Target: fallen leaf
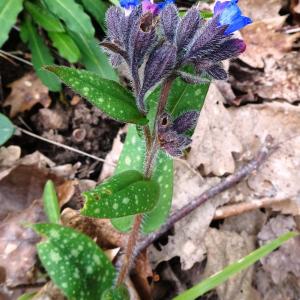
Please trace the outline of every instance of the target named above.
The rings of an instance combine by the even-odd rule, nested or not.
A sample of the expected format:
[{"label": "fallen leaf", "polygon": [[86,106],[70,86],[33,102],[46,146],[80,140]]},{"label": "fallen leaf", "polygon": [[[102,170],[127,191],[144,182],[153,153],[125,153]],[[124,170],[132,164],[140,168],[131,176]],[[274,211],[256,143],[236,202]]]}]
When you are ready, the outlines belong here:
[{"label": "fallen leaf", "polygon": [[42,83],[34,73],[28,73],[28,74],[10,84],[9,86],[12,90],[12,91],[5,101],[3,105],[5,107],[11,105],[10,114],[11,119],[19,113],[29,110],[38,103],[45,107],[49,107],[51,103],[51,99],[48,94],[48,88],[44,85]]},{"label": "fallen leaf", "polygon": [[5,147],[1,147],[0,150],[0,166],[3,168],[9,167],[13,166],[16,162],[16,161],[20,159],[21,153],[21,148],[18,146],[10,145],[12,146]]},{"label": "fallen leaf", "polygon": [[[213,229],[210,228],[205,238],[205,244],[207,248],[207,264],[204,273],[204,278],[208,277],[220,271],[228,265],[242,258],[255,249],[255,240],[253,236],[250,236],[244,232],[238,234],[234,232],[224,231]],[[243,271],[228,279],[225,283],[218,286],[216,290],[220,300],[252,300],[259,299],[257,291],[252,286],[252,281],[254,268],[253,266]]]}]

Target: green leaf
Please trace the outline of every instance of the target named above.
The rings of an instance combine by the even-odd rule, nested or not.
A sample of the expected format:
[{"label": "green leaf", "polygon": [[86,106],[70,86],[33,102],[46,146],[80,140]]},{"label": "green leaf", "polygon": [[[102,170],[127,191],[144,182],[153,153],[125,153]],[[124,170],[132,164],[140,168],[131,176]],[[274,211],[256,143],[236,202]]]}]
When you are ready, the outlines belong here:
[{"label": "green leaf", "polygon": [[25,22],[22,23],[21,28],[21,37],[25,43],[27,42],[32,54],[32,62],[35,70],[38,76],[41,80],[51,91],[56,92],[61,90],[61,85],[58,79],[54,75],[49,73],[41,68],[45,65],[53,64],[54,60],[49,50],[44,43],[42,39],[38,34],[36,29],[29,18],[26,18]]},{"label": "green leaf", "polygon": [[91,22],[90,18],[83,10],[82,6],[78,4],[73,0],[43,0],[51,12],[64,21],[69,29],[75,32],[83,34],[87,38],[91,38],[94,36],[95,32],[94,28]]},{"label": "green leaf", "polygon": [[99,74],[104,78],[113,80],[118,81],[118,77],[110,64],[107,56],[102,50],[99,46],[99,44],[96,39],[92,38],[86,38],[83,34],[77,33],[69,32],[70,35],[76,43],[80,50],[82,55],[81,61],[84,66],[89,70]]},{"label": "green leaf", "polygon": [[101,300],[130,300],[130,296],[128,291],[125,285],[121,285],[121,286],[115,288],[113,287],[110,289],[105,291],[102,296]]},{"label": "green leaf", "polygon": [[17,300],[30,300],[34,298],[34,296],[38,293],[34,292],[29,293],[31,292],[27,293],[26,293],[19,297]]},{"label": "green leaf", "polygon": [[211,276],[190,289],[179,295],[172,300],[191,300],[195,299],[199,297],[218,286],[224,282],[229,278],[235,274],[251,266],[260,259],[279,247],[285,242],[290,239],[298,235],[298,233],[294,232],[288,232],[275,240],[259,248],[243,258],[236,262],[226,267],[221,271]]},{"label": "green leaf", "polygon": [[59,204],[55,188],[53,181],[49,180],[48,180],[44,188],[43,197],[43,199],[44,209],[50,223],[57,223],[57,225],[60,221],[60,211]]},{"label": "green leaf", "polygon": [[48,32],[49,37],[52,41],[53,45],[56,49],[58,49],[60,56],[66,59],[71,63],[75,63],[79,61],[81,55],[80,51],[77,46],[73,40],[67,33],[55,32]]},{"label": "green leaf", "polygon": [[38,254],[42,263],[52,280],[63,292],[70,300],[91,300],[100,299],[103,292],[112,287],[116,274],[115,269],[105,254],[97,245],[94,241],[87,236],[70,228],[61,226],[57,224],[36,224],[32,227],[40,234],[48,238],[37,245]]},{"label": "green leaf", "polygon": [[18,14],[19,14],[22,9],[22,4],[23,0],[0,0],[0,29],[1,27],[0,34],[0,48],[1,48],[5,41],[8,39],[9,33],[11,29],[16,22]]},{"label": "green leaf", "polygon": [[[136,171],[126,171],[112,177],[107,181],[94,189],[84,193],[86,201],[81,213],[83,215],[91,217],[104,218],[112,218],[133,215],[152,210],[156,203],[159,197],[159,186],[154,180],[143,180],[142,174]],[[137,177],[141,177],[138,180]]]},{"label": "green leaf", "polygon": [[[154,171],[152,179],[158,183],[160,188],[160,194],[156,205],[152,211],[145,214],[142,229],[144,233],[149,233],[159,228],[163,224],[167,217],[168,217],[171,205],[173,189],[173,160],[160,150],[158,157],[157,165]],[[130,126],[127,135],[123,150],[119,159],[116,174],[133,169],[143,173],[145,153],[145,143],[138,135],[135,126]],[[112,224],[119,230],[126,231],[130,230],[133,222],[133,217],[128,217],[118,218],[112,220]]]},{"label": "green leaf", "polygon": [[15,128],[13,124],[10,120],[10,119],[5,116],[5,115],[0,113],[0,146],[7,142],[11,137],[14,134]]},{"label": "green leaf", "polygon": [[59,32],[64,32],[65,30],[63,25],[60,20],[51,13],[41,5],[40,4],[36,4],[26,1],[24,5],[29,14],[30,14],[35,22],[46,30],[48,31]]},{"label": "green leaf", "polygon": [[108,4],[105,2],[101,0],[81,0],[82,3],[84,7],[97,21],[103,30],[104,31],[106,31],[105,20],[105,15],[106,11],[108,8]]},{"label": "green leaf", "polygon": [[96,74],[91,72],[66,67],[52,66],[47,66],[46,69],[58,76],[61,80],[75,91],[84,97],[90,102],[111,117],[122,122],[133,123],[142,125],[147,123],[147,119],[138,112],[133,95],[126,89],[116,82],[111,80],[105,79]]}]

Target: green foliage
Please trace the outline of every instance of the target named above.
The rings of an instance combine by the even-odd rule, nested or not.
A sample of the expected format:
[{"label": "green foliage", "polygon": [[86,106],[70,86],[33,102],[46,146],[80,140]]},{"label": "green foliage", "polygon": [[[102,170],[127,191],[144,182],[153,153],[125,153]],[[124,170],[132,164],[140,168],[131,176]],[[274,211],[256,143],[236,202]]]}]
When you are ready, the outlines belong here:
[{"label": "green foliage", "polygon": [[[173,160],[161,151],[159,151],[157,166],[154,171],[152,179],[158,183],[160,188],[160,193],[159,198],[155,207],[152,211],[148,212],[144,215],[144,221],[142,227],[143,232],[147,233],[159,228],[168,216],[171,204],[173,189]],[[143,140],[137,133],[135,126],[130,126],[127,135],[123,150],[118,163],[116,174],[123,172],[126,170],[136,170],[143,173],[145,153],[145,145]],[[119,230],[126,231],[130,230],[133,222],[133,217],[128,217],[118,218],[112,220],[112,224]]]},{"label": "green foliage", "polygon": [[81,55],[80,51],[77,46],[73,40],[67,33],[57,32],[49,32],[48,34],[50,38],[52,41],[54,47],[58,49],[60,56],[66,59],[71,63],[75,63],[79,61]]},{"label": "green foliage", "polygon": [[138,112],[133,95],[126,89],[116,82],[111,80],[105,79],[94,73],[90,72],[66,67],[52,66],[47,66],[46,69],[56,75],[65,83],[78,93],[84,97],[90,102],[111,117],[122,122],[133,123],[142,125],[147,123],[147,119]]},{"label": "green foliage", "polygon": [[102,296],[101,300],[130,300],[130,296],[128,291],[125,285],[121,285],[121,286],[114,288],[114,287],[110,289],[105,291]]},{"label": "green foliage", "polygon": [[5,116],[5,115],[0,113],[0,146],[7,142],[7,140],[9,140],[14,133],[15,129],[14,125],[13,124],[10,120],[10,119]]},{"label": "green foliage", "polygon": [[113,80],[118,81],[118,78],[115,72],[110,65],[106,54],[103,52],[95,38],[87,38],[83,35],[81,33],[69,32],[70,35],[76,43],[80,50],[82,54],[81,62],[87,69],[94,72],[99,74],[100,76],[104,78]]},{"label": "green foliage", "polygon": [[96,187],[96,188],[84,193],[86,200],[85,205],[81,212],[83,215],[100,218],[112,218],[132,215],[149,211],[155,206],[159,197],[159,186],[154,180],[143,180],[142,174],[136,171],[131,170],[120,173],[112,177],[102,184]]},{"label": "green foliage", "polygon": [[100,299],[104,291],[111,288],[116,275],[115,269],[105,254],[97,245],[94,241],[87,236],[70,228],[61,226],[57,224],[35,224],[32,228],[47,239],[37,245],[38,254],[42,263],[52,280],[63,292],[70,300],[91,300]]},{"label": "green foliage", "polygon": [[43,197],[43,199],[44,209],[50,223],[59,223],[60,219],[60,211],[59,204],[55,188],[53,181],[49,180],[48,180],[44,188]]},{"label": "green foliage", "polygon": [[82,6],[78,4],[73,0],[44,0],[44,2],[47,6],[51,12],[52,12],[66,23],[67,26],[71,31],[83,34],[87,38],[93,38],[95,31],[91,22],[90,18],[83,10]]},{"label": "green foliage", "polygon": [[22,4],[23,0],[0,0],[0,29],[1,27],[0,34],[0,48],[8,38],[9,33],[11,29],[15,23],[18,15],[22,9]]},{"label": "green foliage", "polygon": [[31,292],[33,293],[26,293],[19,297],[17,300],[29,300],[34,299],[34,297],[36,294],[36,292]]},{"label": "green foliage", "polygon": [[43,65],[53,64],[54,60],[49,50],[44,43],[42,39],[39,35],[36,29],[32,23],[29,17],[21,24],[21,36],[23,41],[28,43],[30,49],[32,54],[32,62],[35,70],[37,74],[40,78],[44,84],[48,86],[49,90],[54,91],[60,91],[61,85],[57,78],[52,74],[49,73],[42,69]]},{"label": "green foliage", "polygon": [[97,21],[103,30],[104,31],[106,31],[105,20],[105,14],[108,7],[107,3],[101,0],[81,0],[82,3],[87,12],[89,12]]},{"label": "green foliage", "polygon": [[290,239],[298,235],[298,233],[293,232],[289,232],[259,248],[243,258],[236,262],[228,266],[221,271],[211,276],[190,289],[184,292],[178,296],[173,299],[176,300],[192,300],[197,298],[203,295],[207,292],[218,286],[235,274],[249,267],[259,260],[263,257],[267,255],[280,246],[285,242]]},{"label": "green foliage", "polygon": [[64,32],[65,30],[63,25],[60,20],[56,17],[50,12],[46,8],[39,4],[35,4],[28,1],[26,1],[24,5],[26,9],[36,23],[46,30],[52,32]]}]

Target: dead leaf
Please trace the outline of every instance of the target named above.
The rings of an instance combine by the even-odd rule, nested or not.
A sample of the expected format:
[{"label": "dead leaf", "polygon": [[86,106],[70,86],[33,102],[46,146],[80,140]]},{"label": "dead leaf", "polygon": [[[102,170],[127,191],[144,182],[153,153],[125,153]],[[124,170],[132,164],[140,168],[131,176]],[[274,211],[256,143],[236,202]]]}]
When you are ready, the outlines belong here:
[{"label": "dead leaf", "polygon": [[273,57],[276,61],[284,57],[283,56],[291,50],[295,41],[300,37],[300,33],[296,33],[291,35],[279,31],[282,27],[285,21],[286,17],[279,17],[269,20],[258,21],[246,27],[242,31],[242,35],[245,42],[247,46],[246,51],[238,58],[253,68],[258,68],[263,69],[265,66],[265,62],[269,57]]},{"label": "dead leaf", "polygon": [[38,103],[45,107],[49,107],[51,103],[51,99],[48,94],[48,88],[44,85],[42,83],[34,73],[29,73],[20,79],[16,80],[9,86],[12,90],[12,91],[5,101],[3,105],[4,107],[11,106],[10,115],[11,119],[19,113],[29,110]]},{"label": "dead leaf", "polygon": [[9,216],[0,224],[0,265],[6,270],[6,285],[10,287],[14,287],[19,285],[32,283],[36,280],[34,267],[36,262],[36,250],[35,245],[40,239],[32,229],[28,228],[23,228],[25,224],[45,221],[45,217],[42,209],[41,201],[35,201],[21,212]]},{"label": "dead leaf", "polygon": [[[208,277],[220,271],[228,265],[242,258],[255,249],[255,240],[253,236],[250,236],[244,232],[240,234],[233,232],[216,230],[210,228],[205,238],[205,244],[207,248],[207,265],[204,274],[204,278]],[[253,271],[255,270],[251,267],[246,270],[239,273],[229,279],[223,284],[218,286],[216,290],[220,300],[252,300],[259,299],[256,291],[252,286]]]},{"label": "dead leaf", "polygon": [[233,173],[235,169],[235,163],[232,153],[240,153],[242,150],[242,145],[234,133],[234,127],[232,118],[229,112],[223,105],[224,99],[214,84],[211,84],[208,93],[205,103],[200,115],[198,123],[193,136],[193,141],[191,145],[191,150],[187,159],[188,163],[193,166],[194,169],[199,168],[204,175],[213,174],[221,176],[227,173]]},{"label": "dead leaf", "polygon": [[21,148],[18,146],[10,145],[12,146],[5,147],[1,147],[0,150],[0,166],[5,168],[13,166],[16,162],[16,161],[20,159],[21,155]]}]

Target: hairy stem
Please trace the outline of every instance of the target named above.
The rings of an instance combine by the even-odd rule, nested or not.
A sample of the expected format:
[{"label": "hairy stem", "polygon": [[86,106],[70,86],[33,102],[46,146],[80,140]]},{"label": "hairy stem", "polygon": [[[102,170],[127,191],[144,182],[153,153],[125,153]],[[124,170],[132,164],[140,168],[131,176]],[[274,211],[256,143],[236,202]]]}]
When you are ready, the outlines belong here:
[{"label": "hairy stem", "polygon": [[[146,144],[146,156],[145,161],[144,176],[146,179],[150,179],[152,175],[155,163],[155,159],[159,148],[157,136],[157,122],[160,115],[161,115],[165,108],[173,79],[166,79],[162,85],[162,89],[154,122],[154,128],[152,136],[148,125],[143,127]],[[132,230],[128,239],[127,246],[125,252],[124,259],[121,266],[120,272],[119,272],[116,284],[118,286],[122,284],[126,278],[131,266],[135,256],[135,252],[137,241],[138,243],[140,229],[144,215],[140,214],[135,216],[135,218]]]}]

